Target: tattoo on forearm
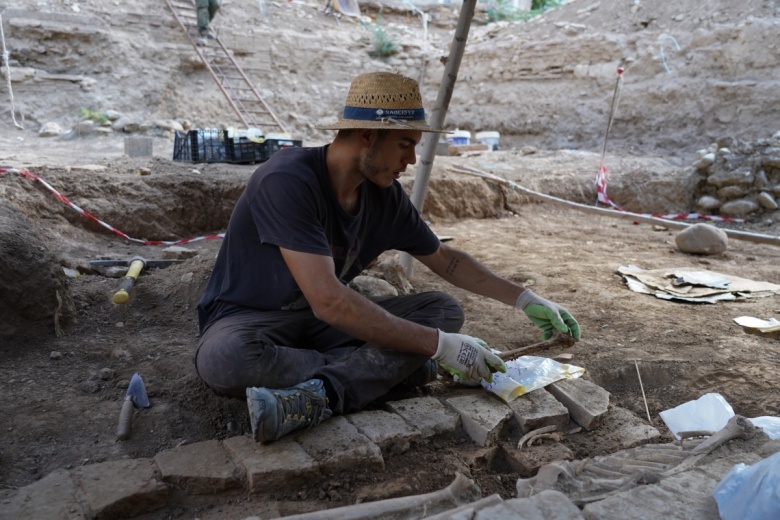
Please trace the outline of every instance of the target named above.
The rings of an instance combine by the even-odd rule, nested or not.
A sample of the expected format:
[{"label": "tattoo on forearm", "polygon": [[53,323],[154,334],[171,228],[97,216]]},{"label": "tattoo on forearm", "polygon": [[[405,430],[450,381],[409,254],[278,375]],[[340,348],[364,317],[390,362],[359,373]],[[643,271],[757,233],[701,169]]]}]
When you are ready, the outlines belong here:
[{"label": "tattoo on forearm", "polygon": [[454,257],[450,260],[449,264],[446,269],[446,273],[449,275],[455,274],[454,273],[458,265],[459,261],[457,258]]}]

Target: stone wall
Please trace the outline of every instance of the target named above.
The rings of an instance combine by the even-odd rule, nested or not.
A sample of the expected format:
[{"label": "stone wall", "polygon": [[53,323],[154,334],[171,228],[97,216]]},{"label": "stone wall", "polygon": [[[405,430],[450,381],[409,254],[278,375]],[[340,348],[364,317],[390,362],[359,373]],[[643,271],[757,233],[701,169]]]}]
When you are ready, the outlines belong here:
[{"label": "stone wall", "polygon": [[721,139],[706,149],[700,151],[700,158],[695,167],[700,178],[696,210],[701,213],[720,215],[728,217],[745,217],[749,215],[762,215],[773,216],[777,214],[778,206],[777,200],[780,195],[780,131],[771,138],[758,140],[754,143],[747,143],[731,138]]}]

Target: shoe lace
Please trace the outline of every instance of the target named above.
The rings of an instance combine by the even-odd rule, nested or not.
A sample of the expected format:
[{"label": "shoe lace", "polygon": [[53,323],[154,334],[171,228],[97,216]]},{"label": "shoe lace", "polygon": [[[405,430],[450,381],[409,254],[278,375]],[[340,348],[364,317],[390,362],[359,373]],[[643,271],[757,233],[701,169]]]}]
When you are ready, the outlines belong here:
[{"label": "shoe lace", "polygon": [[292,395],[277,395],[282,407],[284,415],[284,421],[291,420],[305,422],[311,426],[316,426],[322,421],[327,403],[327,398],[320,397],[315,395],[310,392],[302,390]]}]

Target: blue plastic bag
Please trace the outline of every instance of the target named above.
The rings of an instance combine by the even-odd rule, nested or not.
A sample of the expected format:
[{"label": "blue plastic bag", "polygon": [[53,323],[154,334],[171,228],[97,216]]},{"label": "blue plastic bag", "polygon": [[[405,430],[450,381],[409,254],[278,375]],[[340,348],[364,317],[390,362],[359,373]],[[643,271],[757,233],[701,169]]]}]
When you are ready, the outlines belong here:
[{"label": "blue plastic bag", "polygon": [[735,465],[721,481],[713,492],[713,496],[717,503],[721,520],[753,520],[780,519],[780,451],[773,455],[755,464],[748,466],[743,463]]}]

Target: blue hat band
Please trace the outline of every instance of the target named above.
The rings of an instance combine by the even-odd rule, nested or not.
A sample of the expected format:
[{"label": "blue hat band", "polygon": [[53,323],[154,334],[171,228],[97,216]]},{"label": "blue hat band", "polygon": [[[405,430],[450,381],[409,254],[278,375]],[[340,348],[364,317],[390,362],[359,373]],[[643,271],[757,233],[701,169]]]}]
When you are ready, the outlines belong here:
[{"label": "blue hat band", "polygon": [[343,113],[343,119],[367,121],[379,121],[387,118],[391,118],[399,120],[416,121],[425,121],[425,111],[423,108],[413,109],[382,109],[345,106]]}]

